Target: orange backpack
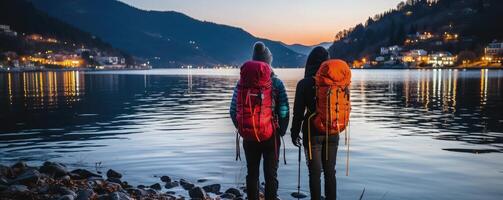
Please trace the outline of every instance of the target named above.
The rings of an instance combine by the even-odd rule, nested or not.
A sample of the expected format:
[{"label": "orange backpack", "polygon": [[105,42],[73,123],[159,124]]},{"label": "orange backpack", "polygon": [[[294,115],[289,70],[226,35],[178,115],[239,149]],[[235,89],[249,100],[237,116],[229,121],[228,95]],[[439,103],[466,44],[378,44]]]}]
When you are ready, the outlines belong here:
[{"label": "orange backpack", "polygon": [[[349,176],[349,134],[347,129],[349,128],[349,117],[351,109],[349,86],[351,82],[351,71],[348,65],[345,61],[337,59],[334,59],[323,62],[314,78],[316,87],[316,112],[309,116],[308,123],[309,159],[312,160],[311,137],[311,122],[317,130],[326,134],[325,136],[338,134],[346,130],[345,143],[347,148],[346,155],[346,176]],[[326,158],[328,161],[328,137],[326,140],[327,144],[326,151]]]},{"label": "orange backpack", "polygon": [[316,85],[316,114],[313,119],[312,123],[318,131],[323,132],[329,135],[339,134],[345,130],[349,122],[349,117],[351,109],[349,87],[351,80],[351,71],[347,63],[344,61],[336,59],[332,59],[322,63],[315,77],[314,77]]}]

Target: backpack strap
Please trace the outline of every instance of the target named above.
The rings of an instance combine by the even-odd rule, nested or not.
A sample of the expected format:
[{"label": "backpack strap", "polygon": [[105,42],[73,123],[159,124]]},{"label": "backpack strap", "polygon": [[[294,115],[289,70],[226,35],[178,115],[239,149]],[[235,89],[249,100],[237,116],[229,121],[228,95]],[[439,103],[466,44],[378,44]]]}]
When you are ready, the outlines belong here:
[{"label": "backpack strap", "polygon": [[[308,148],[309,160],[312,160],[312,151],[311,134],[311,122],[313,117],[316,116],[316,109],[312,112],[310,112],[310,114],[308,118]],[[313,103],[314,101],[315,107],[316,107],[317,101],[317,92],[318,94],[317,88],[314,77],[312,77],[314,82],[313,88],[314,87],[315,94],[313,98]],[[309,112],[309,108],[308,106],[308,110]]]},{"label": "backpack strap", "polygon": [[239,161],[237,160],[241,161],[240,150],[240,136],[238,131],[236,131],[236,161]]},{"label": "backpack strap", "polygon": [[309,160],[312,160],[312,152],[311,135],[311,122],[312,116],[313,118],[316,114],[315,112],[311,114],[308,118],[308,146]]},{"label": "backpack strap", "polygon": [[332,123],[331,106],[331,102],[332,86],[329,86],[326,97],[327,98],[326,103],[326,116],[327,114],[325,121],[326,121],[325,126],[326,138],[325,136],[326,148],[326,160],[328,160],[328,156],[329,148],[328,149],[329,144],[328,140],[329,136],[329,132],[331,131]]},{"label": "backpack strap", "polygon": [[[278,91],[273,82],[271,92],[272,101],[272,105],[271,108],[273,112],[272,119],[272,120],[274,135],[278,134],[277,129],[280,128],[279,121],[279,117],[276,111],[276,107],[278,101],[279,103],[279,91]],[[280,135],[283,145],[283,154],[284,162],[285,166],[287,164],[286,157],[286,147],[283,136]],[[275,149],[276,159],[279,160],[279,152],[277,148],[277,144],[276,137],[278,136],[274,136],[275,138]]]},{"label": "backpack strap", "polygon": [[273,131],[276,132],[276,128],[279,128],[279,117],[276,111],[277,107],[276,105],[279,100],[278,97],[279,99],[278,91],[274,85],[273,83],[272,85],[271,94],[272,102],[271,107],[273,115],[272,114]]},{"label": "backpack strap", "polygon": [[[346,176],[349,176],[349,168],[350,150],[350,120],[348,116],[348,118],[347,125],[345,129],[345,137],[347,142],[346,161]],[[349,102],[350,102],[350,93],[349,86],[346,86],[344,89],[345,96],[347,100],[347,108],[346,112],[348,112],[348,115],[351,110]]]}]

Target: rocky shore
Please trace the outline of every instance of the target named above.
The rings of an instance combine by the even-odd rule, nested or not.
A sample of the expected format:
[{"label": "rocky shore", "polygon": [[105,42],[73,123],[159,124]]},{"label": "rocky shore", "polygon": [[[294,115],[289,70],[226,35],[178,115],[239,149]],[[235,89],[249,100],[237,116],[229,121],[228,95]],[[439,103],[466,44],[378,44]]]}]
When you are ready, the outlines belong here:
[{"label": "rocky shore", "polygon": [[[232,199],[237,200],[244,199],[242,188],[229,188],[222,192],[221,184],[213,184],[202,186],[192,183],[184,179],[177,180],[173,180],[167,175],[159,177],[159,182],[148,185],[143,185],[133,186],[122,180],[122,174],[110,168],[106,173],[106,176],[84,169],[76,169],[70,170],[65,164],[54,162],[46,162],[41,166],[29,166],[23,162],[18,162],[11,166],[6,166],[0,165],[0,199],[5,200],[117,200],[130,200],[132,199],[143,200],[157,199],[162,200],[178,200],[182,199],[207,200]],[[169,190],[179,187],[188,192],[188,197]],[[200,184],[206,181],[202,179],[197,181]],[[163,192],[163,187],[169,191]]]}]

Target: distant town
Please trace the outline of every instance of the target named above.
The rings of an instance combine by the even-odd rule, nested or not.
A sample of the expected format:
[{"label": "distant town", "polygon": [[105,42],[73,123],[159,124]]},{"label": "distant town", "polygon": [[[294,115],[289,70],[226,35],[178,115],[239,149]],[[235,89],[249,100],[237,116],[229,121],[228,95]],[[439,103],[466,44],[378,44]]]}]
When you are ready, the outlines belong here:
[{"label": "distant town", "polygon": [[[477,57],[476,53],[468,50],[462,51],[456,55],[446,50],[438,50],[448,45],[459,45],[465,42],[470,42],[471,38],[467,37],[463,37],[456,33],[445,32],[443,33],[417,32],[414,34],[408,34],[403,45],[397,45],[381,47],[379,52],[375,55],[355,60],[351,63],[351,68],[360,68],[364,69],[379,68],[394,68],[398,69],[413,68],[493,68],[502,67],[503,53],[503,42],[495,40],[487,45],[484,49],[484,53],[481,57]],[[138,63],[132,65],[127,63],[126,58],[119,55],[113,55],[95,48],[87,48],[83,45],[79,45],[69,42],[60,40],[39,34],[19,34],[7,25],[0,25],[0,35],[21,39],[35,46],[46,47],[41,49],[47,49],[47,47],[56,47],[52,50],[45,50],[35,51],[29,54],[19,55],[14,51],[0,52],[0,71],[26,71],[49,70],[113,70],[136,69],[152,69],[149,61]],[[184,65],[179,68],[234,68],[237,66],[225,65],[218,65],[210,67],[206,66],[200,66]]]},{"label": "distant town", "polygon": [[[503,55],[503,42],[499,42],[495,40],[487,45],[484,49],[484,53],[481,57],[477,57],[476,53],[468,50],[462,51],[456,55],[446,50],[438,50],[449,45],[460,45],[460,43],[471,42],[472,39],[468,37],[464,38],[458,34],[446,32],[442,33],[421,32],[416,32],[416,34],[408,34],[402,46],[396,45],[380,48],[380,52],[370,58],[365,57],[358,60],[353,61],[352,68],[443,68],[456,67],[460,68],[501,67]],[[415,47],[424,47],[422,48],[413,48]]]},{"label": "distant town", "polygon": [[31,46],[29,53],[23,54],[19,54],[13,51],[0,52],[0,71],[28,71],[51,70],[102,70],[145,69],[150,69],[152,65],[147,61],[142,63],[132,62],[128,62],[126,57],[114,54],[95,48],[87,48],[86,46],[67,41],[63,41],[55,38],[38,34],[31,34],[19,33],[12,29],[7,25],[0,25],[0,36],[4,37],[8,37],[13,40],[21,40]]}]

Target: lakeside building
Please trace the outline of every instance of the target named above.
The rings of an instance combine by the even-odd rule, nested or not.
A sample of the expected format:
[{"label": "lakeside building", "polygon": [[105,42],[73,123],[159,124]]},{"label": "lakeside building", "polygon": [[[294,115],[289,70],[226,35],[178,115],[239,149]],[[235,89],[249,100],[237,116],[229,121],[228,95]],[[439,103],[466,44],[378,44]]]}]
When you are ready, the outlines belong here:
[{"label": "lakeside building", "polygon": [[[451,67],[455,65],[457,60],[457,56],[449,52],[445,51],[434,52],[430,53],[423,49],[414,49],[406,51],[401,51],[403,47],[397,46],[392,47],[382,47],[381,50],[380,55],[375,57],[375,59],[370,63],[376,63],[372,65],[385,66],[399,68],[405,68],[409,66],[422,67],[428,66],[435,67]],[[360,67],[358,64],[363,65],[363,63],[359,62],[354,66]],[[491,48],[490,52],[500,52],[492,49]],[[500,48],[501,46],[494,45],[490,46]]]},{"label": "lakeside building", "polygon": [[483,61],[487,61],[491,63],[501,63],[503,59],[503,42],[499,42],[493,41],[484,49],[484,56],[482,59]]},{"label": "lakeside building", "polygon": [[380,52],[381,55],[387,55],[389,54],[398,55],[399,53],[402,49],[400,46],[396,45],[392,46],[386,47],[381,47]]},{"label": "lakeside building", "polygon": [[417,32],[414,34],[408,34],[407,37],[404,42],[405,45],[412,45],[416,43],[422,42],[435,40],[439,39],[439,35],[436,34],[431,32]]},{"label": "lakeside building", "polygon": [[38,42],[53,43],[59,43],[59,41],[57,39],[48,37],[45,37],[39,34],[29,34],[31,35],[27,35],[25,38],[30,41]]},{"label": "lakeside building", "polygon": [[[16,39],[34,46],[29,48],[20,55],[13,51],[0,52],[4,59],[0,60],[0,70],[36,70],[48,68],[51,69],[78,68],[101,69],[124,69],[128,68],[141,69],[147,69],[151,68],[150,63],[134,64],[127,64],[126,58],[119,53],[108,51],[94,47],[85,47],[84,44],[77,44],[70,41],[58,40],[60,39],[37,33],[23,34],[17,38],[17,33],[8,25],[4,25],[0,24],[0,35],[7,35],[16,36]],[[135,62],[135,59],[130,62]]]},{"label": "lakeside building", "polygon": [[456,42],[458,39],[459,35],[455,33],[445,32],[444,32],[443,36],[443,40],[446,42]]},{"label": "lakeside building", "polygon": [[414,34],[409,34],[407,35],[407,39],[412,40],[426,40],[435,38],[439,38],[437,37],[439,36],[433,33],[429,32],[424,31],[426,32],[417,32]]},{"label": "lakeside building", "polygon": [[69,67],[73,68],[78,67],[82,67],[84,63],[84,61],[80,56],[74,55],[54,54],[54,55],[43,57],[45,56],[33,56],[23,57],[22,60],[24,61],[28,61],[44,65],[52,65],[64,67]]},{"label": "lakeside building", "polygon": [[420,49],[415,49],[407,52],[403,52],[402,61],[403,63],[419,65],[422,64],[426,64],[428,61],[428,53],[426,50]]},{"label": "lakeside building", "polygon": [[428,57],[428,61],[426,62],[434,67],[442,67],[446,66],[450,67],[454,66],[455,63],[457,59],[457,57],[452,55],[450,52],[438,52],[431,54]]},{"label": "lakeside building", "polygon": [[101,65],[97,67],[100,69],[126,69],[125,58],[122,58],[115,56],[97,56],[93,58]]},{"label": "lakeside building", "polygon": [[10,36],[15,37],[17,36],[17,32],[12,30],[11,30],[9,25],[6,25],[0,24],[0,33]]},{"label": "lakeside building", "polygon": [[119,57],[113,56],[98,56],[94,57],[96,61],[103,65],[115,65],[120,64],[119,61],[120,61]]}]

